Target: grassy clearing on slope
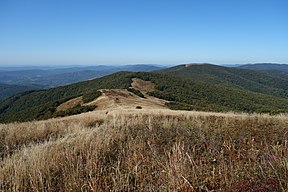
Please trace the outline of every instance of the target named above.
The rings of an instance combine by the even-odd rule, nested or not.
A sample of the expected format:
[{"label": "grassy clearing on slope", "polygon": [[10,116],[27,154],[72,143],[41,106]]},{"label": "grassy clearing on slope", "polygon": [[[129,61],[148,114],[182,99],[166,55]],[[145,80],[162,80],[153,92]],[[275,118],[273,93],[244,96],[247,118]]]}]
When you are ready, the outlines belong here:
[{"label": "grassy clearing on slope", "polygon": [[[190,112],[131,110],[127,112],[109,112],[107,116],[93,119],[97,112],[89,113],[90,116],[78,116],[61,119],[19,124],[1,125],[1,137],[7,142],[2,145],[1,151],[15,141],[12,136],[20,137],[18,131],[21,126],[26,129],[27,137],[10,155],[6,154],[0,162],[0,189],[20,191],[141,191],[209,191],[213,190],[222,191],[288,191],[288,167],[288,118],[284,116],[242,115]],[[52,131],[57,135],[54,139],[44,131],[48,125],[59,126]],[[35,142],[34,138],[42,138],[40,143]],[[95,123],[102,119],[101,123]],[[6,135],[2,133],[6,129]]]}]

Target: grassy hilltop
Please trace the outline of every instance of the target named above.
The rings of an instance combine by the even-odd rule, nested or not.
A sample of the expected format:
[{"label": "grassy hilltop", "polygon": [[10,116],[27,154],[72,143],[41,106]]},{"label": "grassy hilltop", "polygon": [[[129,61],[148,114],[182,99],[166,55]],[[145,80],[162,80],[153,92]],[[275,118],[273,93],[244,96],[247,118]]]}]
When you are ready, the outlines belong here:
[{"label": "grassy hilltop", "polygon": [[0,190],[9,191],[158,191],[266,191],[287,191],[288,170],[287,163],[288,150],[287,141],[288,118],[284,116],[279,116],[213,113],[160,110],[135,110],[110,111],[108,115],[103,111],[94,112],[58,119],[54,119],[36,122],[18,123],[0,125],[0,173]]}]

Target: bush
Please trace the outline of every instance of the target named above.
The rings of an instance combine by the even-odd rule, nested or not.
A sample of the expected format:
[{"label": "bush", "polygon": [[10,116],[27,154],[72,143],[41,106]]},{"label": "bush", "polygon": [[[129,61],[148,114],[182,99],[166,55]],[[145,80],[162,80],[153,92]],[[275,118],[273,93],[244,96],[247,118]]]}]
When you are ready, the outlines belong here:
[{"label": "bush", "polygon": [[59,111],[54,114],[55,117],[61,117],[73,115],[79,114],[91,111],[92,111],[98,106],[93,105],[89,106],[81,106],[79,103],[78,105],[72,108],[65,111]]},{"label": "bush", "polygon": [[176,102],[168,102],[170,103],[166,103],[166,107],[167,105],[170,109],[175,110],[193,110],[193,107],[190,105],[184,103]]},{"label": "bush", "polygon": [[94,100],[102,95],[103,94],[99,91],[95,91],[97,92],[90,92],[83,95],[83,101],[84,103],[88,103]]},{"label": "bush", "polygon": [[139,90],[132,88],[131,88],[126,89],[130,92],[131,92],[138,96],[142,98],[146,98],[145,97]]}]

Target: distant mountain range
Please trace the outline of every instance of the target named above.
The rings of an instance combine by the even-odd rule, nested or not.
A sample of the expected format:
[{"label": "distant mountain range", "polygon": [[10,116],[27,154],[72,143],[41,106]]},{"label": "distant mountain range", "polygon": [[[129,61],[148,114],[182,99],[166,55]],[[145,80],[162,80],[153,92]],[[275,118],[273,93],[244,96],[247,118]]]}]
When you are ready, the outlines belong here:
[{"label": "distant mountain range", "polygon": [[21,92],[25,91],[51,88],[70,84],[91,79],[97,78],[117,72],[122,71],[132,71],[136,72],[141,71],[145,72],[157,70],[162,69],[163,67],[151,65],[133,65],[113,66],[109,66],[102,65],[98,66],[88,66],[80,67],[82,66],[68,67],[42,67],[4,67],[0,68],[0,81],[1,85],[0,90],[0,101]]},{"label": "distant mountain range", "polygon": [[[273,73],[262,72],[248,69],[241,67],[232,68],[219,66],[209,64],[195,65],[182,65],[150,72],[119,72],[99,78],[59,87],[46,90],[31,91],[11,97],[0,103],[0,122],[23,121],[38,119],[45,119],[57,116],[56,108],[63,103],[69,100],[82,96],[84,100],[91,100],[99,95],[98,89],[128,89],[131,85],[133,78],[138,78],[143,80],[150,81],[155,84],[155,90],[150,92],[149,95],[166,100],[166,105],[171,109],[210,111],[233,111],[253,113],[253,112],[274,114],[279,113],[288,113],[288,96],[287,92],[288,80],[288,76],[284,75],[280,77]],[[77,111],[87,111],[86,105],[84,108],[77,108]]]},{"label": "distant mountain range", "polygon": [[240,68],[251,69],[249,70],[264,71],[275,71],[288,72],[288,64],[281,64],[265,63],[260,63],[256,64],[251,64],[241,65]]}]

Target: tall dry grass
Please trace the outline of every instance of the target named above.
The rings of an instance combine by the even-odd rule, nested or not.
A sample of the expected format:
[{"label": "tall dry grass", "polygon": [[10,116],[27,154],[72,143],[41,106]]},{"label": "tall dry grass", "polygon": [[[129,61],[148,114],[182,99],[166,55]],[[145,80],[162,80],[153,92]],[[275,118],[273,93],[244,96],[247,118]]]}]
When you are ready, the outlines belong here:
[{"label": "tall dry grass", "polygon": [[[0,189],[4,191],[288,191],[288,117],[282,116],[245,115],[187,112],[149,111],[135,110],[123,112],[111,112],[106,116],[99,118],[96,113],[90,113],[90,116],[77,116],[64,119],[18,124],[1,125],[0,137],[6,141],[1,144],[2,159],[0,163]],[[12,151],[2,153],[8,148],[15,146],[13,136],[21,141]],[[25,127],[25,132],[17,132],[21,128]],[[43,130],[52,127],[48,133]],[[34,138],[42,138],[38,140]]]}]

